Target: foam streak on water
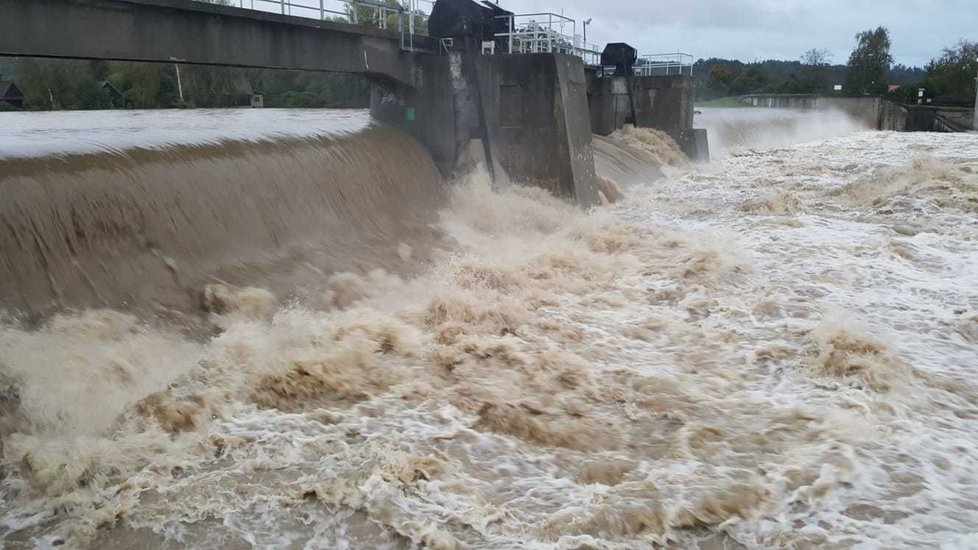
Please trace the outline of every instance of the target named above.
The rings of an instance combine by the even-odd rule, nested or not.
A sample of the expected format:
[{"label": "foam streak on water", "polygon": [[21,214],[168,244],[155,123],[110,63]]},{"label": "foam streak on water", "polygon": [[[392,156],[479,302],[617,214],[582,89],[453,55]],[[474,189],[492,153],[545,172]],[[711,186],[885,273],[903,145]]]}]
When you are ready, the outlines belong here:
[{"label": "foam streak on water", "polygon": [[[22,404],[4,444],[3,508],[0,535],[10,545],[132,546],[262,548],[632,548],[659,545],[708,548],[970,547],[976,541],[978,476],[978,386],[973,380],[978,344],[978,136],[863,133],[844,138],[743,154],[648,185],[631,186],[624,204],[588,214],[530,189],[494,190],[478,173],[455,187],[437,225],[454,243],[431,261],[423,275],[407,280],[376,271],[322,276],[316,309],[300,303],[274,312],[257,289],[211,289],[222,306],[211,318],[221,330],[204,342],[194,342],[119,314],[94,311],[54,318],[38,330],[9,325],[0,332],[0,357]],[[78,390],[39,375],[35,365],[84,370],[105,382]],[[112,397],[87,411],[83,393]],[[57,341],[56,349],[38,348],[36,341]]]},{"label": "foam streak on water", "polygon": [[137,148],[156,149],[181,145],[203,145],[226,141],[259,141],[272,139],[326,136],[355,132],[366,128],[370,122],[369,114],[362,110],[319,110],[287,109],[265,110],[243,109],[198,109],[186,111],[178,110],[45,112],[3,113],[3,131],[0,135],[0,158],[33,157],[56,154],[63,155],[122,150]]}]

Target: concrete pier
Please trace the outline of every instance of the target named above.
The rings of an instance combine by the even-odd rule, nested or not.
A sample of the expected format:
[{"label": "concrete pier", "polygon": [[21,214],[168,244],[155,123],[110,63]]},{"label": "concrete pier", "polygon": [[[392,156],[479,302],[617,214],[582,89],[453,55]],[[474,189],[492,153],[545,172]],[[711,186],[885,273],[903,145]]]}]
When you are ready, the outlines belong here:
[{"label": "concrete pier", "polygon": [[587,85],[581,58],[564,54],[474,55],[464,52],[452,52],[446,56],[423,58],[420,62],[421,83],[435,82],[440,84],[418,89],[403,86],[393,89],[376,86],[372,100],[372,115],[378,119],[405,129],[426,145],[444,175],[450,176],[476,140],[482,147],[488,164],[504,171],[511,180],[542,186],[557,195],[574,200],[586,207],[598,201],[588,114]]},{"label": "concrete pier", "polygon": [[698,141],[695,136],[693,128],[694,106],[694,83],[688,76],[613,76],[599,77],[596,71],[589,71],[588,78],[589,107],[592,130],[596,135],[608,135],[628,123],[640,128],[652,128],[666,132],[675,140],[689,157],[695,160],[708,160],[708,148],[705,135],[701,133]]}]

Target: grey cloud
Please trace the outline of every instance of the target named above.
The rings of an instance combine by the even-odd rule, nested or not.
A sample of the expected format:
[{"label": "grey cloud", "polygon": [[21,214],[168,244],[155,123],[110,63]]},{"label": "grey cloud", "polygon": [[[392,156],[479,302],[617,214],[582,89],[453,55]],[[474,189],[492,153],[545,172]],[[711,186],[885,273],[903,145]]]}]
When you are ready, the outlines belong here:
[{"label": "grey cloud", "polygon": [[699,57],[722,57],[752,60],[771,58],[797,59],[809,48],[827,48],[832,54],[835,62],[844,63],[854,43],[854,35],[859,31],[882,25],[890,28],[893,38],[893,53],[897,62],[919,65],[940,54],[942,48],[962,38],[978,39],[978,2],[971,0],[695,0],[683,2],[662,0],[605,0],[600,2],[581,0],[502,0],[502,6],[517,12],[540,11],[564,12],[567,16],[580,20],[593,17],[594,23],[589,28],[589,42],[627,41],[647,53],[684,50]]}]

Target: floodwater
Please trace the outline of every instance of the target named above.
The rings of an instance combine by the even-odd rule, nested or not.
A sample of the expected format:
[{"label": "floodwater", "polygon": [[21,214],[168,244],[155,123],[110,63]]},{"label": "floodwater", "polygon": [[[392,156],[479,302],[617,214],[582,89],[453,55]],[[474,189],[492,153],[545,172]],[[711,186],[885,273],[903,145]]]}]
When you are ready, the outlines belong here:
[{"label": "floodwater", "polygon": [[[494,189],[479,171],[443,189],[444,202],[432,207],[430,250],[421,253],[389,231],[390,247],[370,247],[370,255],[393,266],[380,271],[365,260],[345,270],[303,276],[303,295],[292,298],[262,289],[215,283],[202,290],[212,331],[205,335],[133,312],[88,308],[25,321],[13,314],[0,331],[4,457],[0,535],[8,547],[451,548],[910,548],[972,548],[978,545],[978,381],[978,135],[885,133],[853,130],[771,146],[724,147],[720,160],[697,167],[675,160],[661,179],[624,185],[624,201],[586,213],[531,188]],[[599,167],[665,151],[654,135],[633,134],[602,141]],[[424,185],[405,169],[406,186]]]},{"label": "floodwater", "polygon": [[365,129],[370,123],[369,113],[357,110],[279,109],[269,116],[269,110],[236,109],[203,109],[186,111],[178,110],[144,111],[134,110],[3,113],[3,131],[0,135],[0,158],[30,157],[84,153],[122,151],[135,148],[160,148],[177,145],[201,145],[238,140],[260,142],[272,139],[295,138],[351,133]]}]

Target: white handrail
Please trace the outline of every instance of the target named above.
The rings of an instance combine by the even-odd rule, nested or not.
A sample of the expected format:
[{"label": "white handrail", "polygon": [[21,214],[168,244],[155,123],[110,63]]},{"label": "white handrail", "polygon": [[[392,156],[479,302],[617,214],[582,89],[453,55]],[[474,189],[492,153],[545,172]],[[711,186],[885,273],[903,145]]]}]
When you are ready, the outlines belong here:
[{"label": "white handrail", "polygon": [[676,75],[681,76],[685,75],[689,76],[693,76],[693,56],[689,54],[677,52],[676,53],[656,54],[643,55],[639,59],[635,66],[635,74],[639,76],[665,76]]},{"label": "white handrail", "polygon": [[371,10],[370,18],[382,29],[389,29],[388,18],[392,15],[398,16],[398,24],[402,25],[406,21],[406,31],[413,35],[421,22],[427,19],[435,0],[399,0],[395,6],[385,2],[374,0],[230,0],[232,6],[241,8],[319,20],[321,21],[334,20],[358,24],[358,8]]}]

